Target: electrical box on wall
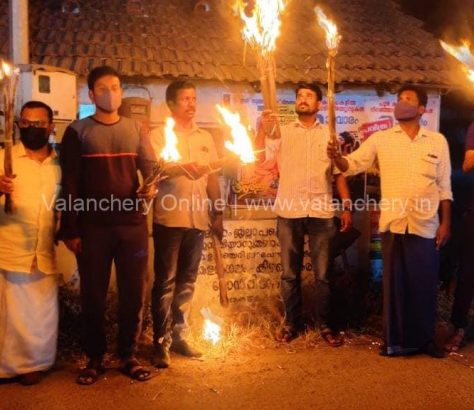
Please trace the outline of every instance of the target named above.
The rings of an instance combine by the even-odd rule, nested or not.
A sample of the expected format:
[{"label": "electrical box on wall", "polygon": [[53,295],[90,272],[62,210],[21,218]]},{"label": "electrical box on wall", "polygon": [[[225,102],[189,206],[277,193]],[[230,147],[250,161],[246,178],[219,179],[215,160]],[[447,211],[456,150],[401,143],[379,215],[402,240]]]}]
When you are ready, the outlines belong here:
[{"label": "electrical box on wall", "polygon": [[119,109],[119,114],[126,117],[133,118],[146,123],[149,123],[150,119],[151,101],[140,97],[128,97],[122,99],[122,103]]}]

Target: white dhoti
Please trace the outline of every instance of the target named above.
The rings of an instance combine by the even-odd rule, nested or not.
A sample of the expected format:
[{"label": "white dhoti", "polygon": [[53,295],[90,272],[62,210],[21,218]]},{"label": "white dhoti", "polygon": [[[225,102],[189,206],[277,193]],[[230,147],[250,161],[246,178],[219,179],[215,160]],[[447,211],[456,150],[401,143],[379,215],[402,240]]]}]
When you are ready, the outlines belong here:
[{"label": "white dhoti", "polygon": [[49,369],[54,363],[56,354],[58,330],[58,276],[39,273],[22,273],[0,270],[0,378],[8,378],[35,371],[43,371]]}]

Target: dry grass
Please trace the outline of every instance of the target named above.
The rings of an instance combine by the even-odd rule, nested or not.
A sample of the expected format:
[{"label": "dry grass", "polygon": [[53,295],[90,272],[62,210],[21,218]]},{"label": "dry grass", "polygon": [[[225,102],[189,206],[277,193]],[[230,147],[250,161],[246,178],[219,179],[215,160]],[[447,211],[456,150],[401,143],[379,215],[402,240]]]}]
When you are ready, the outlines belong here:
[{"label": "dry grass", "polygon": [[[312,349],[320,345],[322,341],[318,331],[310,328],[298,338],[289,344],[282,345],[275,341],[274,336],[275,332],[282,324],[281,302],[273,298],[262,298],[259,303],[244,303],[220,310],[218,313],[224,321],[221,333],[221,340],[215,345],[203,338],[203,320],[199,319],[192,323],[187,340],[204,353],[204,358],[213,359],[224,358],[229,355],[238,355],[249,351],[262,350],[283,346],[290,352],[294,350]],[[61,319],[58,355],[60,359],[78,361],[82,356],[80,346],[80,313],[78,296],[71,290],[64,287],[61,291]],[[363,323],[356,331],[352,328],[346,331],[346,341],[347,345],[375,348],[380,344],[379,338],[381,334],[381,316],[379,311],[374,308]],[[106,328],[107,338],[112,350],[116,337],[117,331],[115,311],[116,299],[115,295],[110,295],[106,317]],[[439,292],[438,309],[439,318],[443,321],[448,321],[450,316],[453,297],[445,292]],[[152,344],[152,321],[150,311],[145,318],[144,332],[142,342],[146,351]],[[380,294],[372,290],[366,304],[378,306],[380,301]],[[470,338],[474,338],[474,330],[472,325],[468,332]],[[474,313],[472,309],[471,319]]]}]

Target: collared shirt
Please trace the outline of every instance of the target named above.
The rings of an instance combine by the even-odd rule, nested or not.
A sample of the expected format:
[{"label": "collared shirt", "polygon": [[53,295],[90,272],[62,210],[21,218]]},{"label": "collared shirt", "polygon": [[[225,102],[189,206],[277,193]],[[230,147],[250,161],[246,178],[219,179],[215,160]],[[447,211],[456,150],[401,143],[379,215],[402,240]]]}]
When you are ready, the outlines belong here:
[{"label": "collared shirt", "polygon": [[[46,274],[57,274],[54,249],[55,219],[54,207],[56,198],[59,192],[61,172],[56,154],[53,150],[51,155],[41,162],[29,158],[22,144],[17,144],[12,149],[13,170],[16,175],[14,182],[14,191],[12,197],[16,211],[12,214],[5,214],[4,209],[5,194],[0,197],[0,269],[17,272],[34,273],[36,268]],[[0,153],[0,165],[4,160],[4,149]]]},{"label": "collared shirt", "polygon": [[305,127],[299,120],[294,122],[281,126],[281,135],[277,158],[280,176],[277,197],[275,202],[274,209],[278,216],[286,218],[299,218],[304,217],[331,218],[335,215],[332,203],[332,164],[327,155],[327,147],[329,139],[329,129],[317,121],[311,127]]},{"label": "collared shirt", "polygon": [[[209,223],[209,199],[207,193],[208,176],[206,175],[196,180],[183,176],[169,178],[160,182],[154,204],[154,222],[169,227],[194,228],[207,231]],[[200,165],[209,165],[218,159],[213,137],[210,133],[194,125],[190,130],[183,131],[174,129],[178,140],[178,150],[182,158],[178,163],[187,163],[194,162]],[[164,127],[158,127],[151,132],[151,143],[158,159],[164,146]]]},{"label": "collared shirt", "polygon": [[402,130],[399,125],[388,130],[375,133],[366,140],[359,149],[347,156],[349,167],[345,174],[351,175],[359,173],[367,169],[377,158],[380,169],[382,198],[380,204],[381,213],[379,228],[381,232],[389,231],[393,233],[403,234],[407,232],[426,238],[434,238],[439,224],[438,212],[440,200],[452,200],[451,181],[450,182],[451,169],[448,144],[445,138],[442,134],[421,128],[413,140]]}]

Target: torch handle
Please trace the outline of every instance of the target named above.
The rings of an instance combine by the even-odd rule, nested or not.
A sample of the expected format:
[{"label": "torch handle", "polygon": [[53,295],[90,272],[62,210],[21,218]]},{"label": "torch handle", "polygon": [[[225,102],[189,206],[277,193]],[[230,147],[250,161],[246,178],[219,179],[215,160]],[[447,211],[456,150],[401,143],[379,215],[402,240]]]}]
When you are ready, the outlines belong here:
[{"label": "torch handle", "polygon": [[227,292],[227,285],[225,277],[225,273],[222,255],[221,250],[221,242],[216,235],[212,234],[212,239],[214,256],[215,260],[216,270],[218,278],[219,290],[219,297],[221,306],[228,307],[229,303]]},{"label": "torch handle", "polygon": [[[265,58],[260,56],[259,64],[261,73],[260,83],[261,81],[261,89],[265,110],[270,110],[273,114],[277,115],[279,111],[276,87],[275,74],[275,63],[273,55],[270,55]],[[271,139],[277,138],[280,134],[280,126],[278,121],[272,130],[265,130],[266,136]]]},{"label": "torch handle", "polygon": [[11,214],[14,213],[14,205],[12,199],[11,194],[5,194],[4,212],[7,214]]},{"label": "torch handle", "polygon": [[338,143],[337,139],[336,126],[335,103],[335,79],[334,75],[335,69],[335,61],[334,57],[330,54],[327,60],[328,78],[327,105],[328,103],[328,124],[331,141],[335,144]]},{"label": "torch handle", "polygon": [[[4,174],[9,177],[13,177],[13,162],[12,158],[13,136],[13,120],[11,110],[12,106],[6,104],[8,99],[4,98],[5,128],[4,155]],[[10,193],[5,194],[5,199],[4,210],[6,214],[10,214],[14,213],[14,202]]]}]

